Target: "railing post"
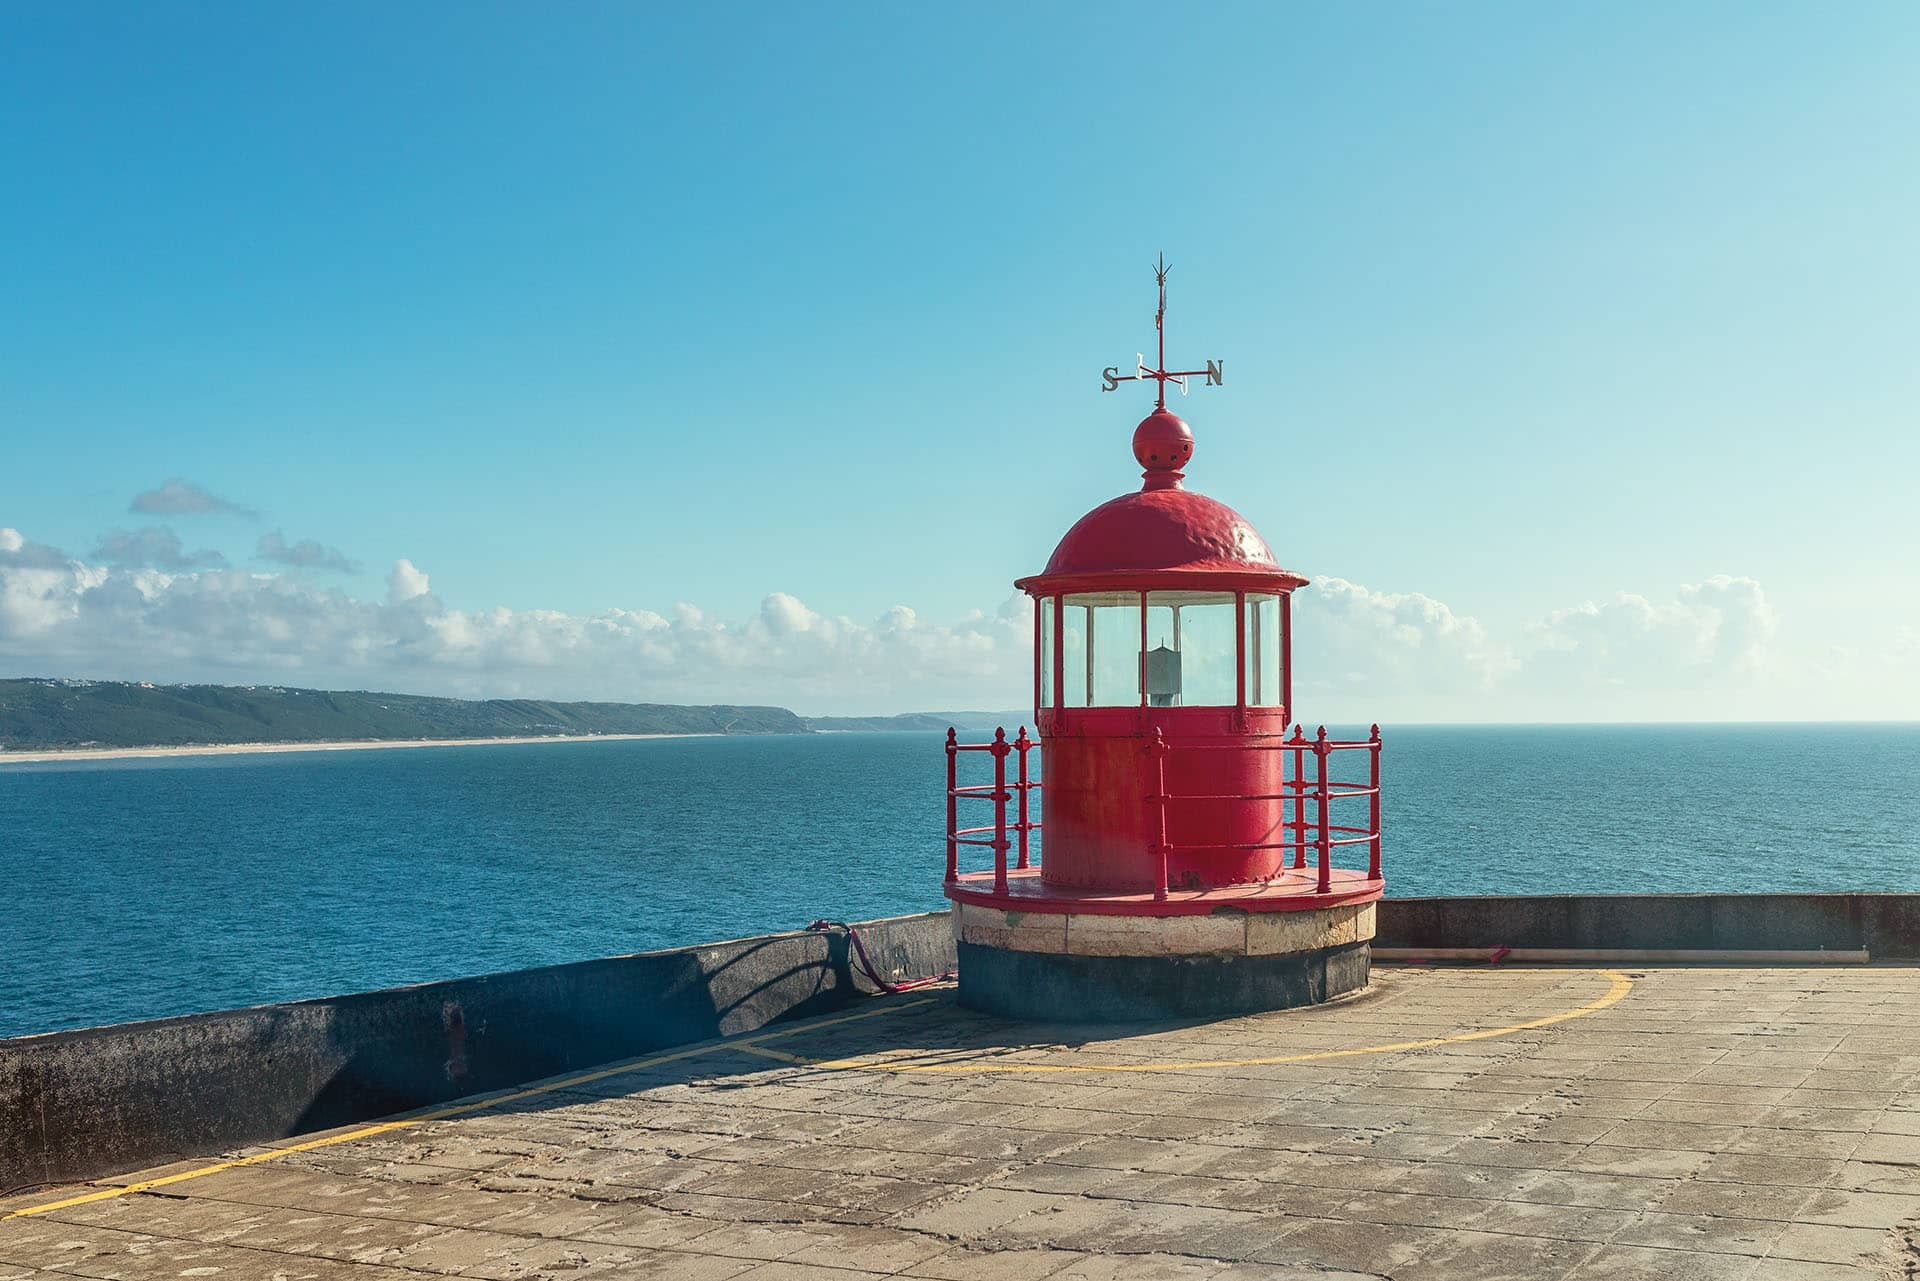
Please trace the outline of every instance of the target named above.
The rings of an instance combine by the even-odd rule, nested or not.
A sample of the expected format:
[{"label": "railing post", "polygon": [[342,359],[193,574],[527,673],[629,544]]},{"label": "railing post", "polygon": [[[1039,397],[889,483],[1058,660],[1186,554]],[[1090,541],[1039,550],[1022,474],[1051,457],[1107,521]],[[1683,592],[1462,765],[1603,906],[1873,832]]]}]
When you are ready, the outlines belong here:
[{"label": "railing post", "polygon": [[1029,869],[1029,777],[1028,754],[1033,745],[1023,724],[1019,729],[1014,745],[1018,755],[1017,791],[1018,795],[1018,850],[1017,869]]},{"label": "railing post", "polygon": [[950,884],[958,880],[958,842],[956,834],[958,829],[957,796],[957,753],[956,730],[950,726],[946,739],[947,773],[947,840],[945,881]]},{"label": "railing post", "polygon": [[1294,806],[1293,829],[1294,855],[1293,868],[1304,869],[1306,862],[1306,823],[1305,816],[1306,784],[1304,768],[1305,742],[1303,728],[1296,723],[1292,742],[1297,745],[1292,749],[1293,763],[1293,802]]},{"label": "railing post", "polygon": [[1371,763],[1370,828],[1371,833],[1369,879],[1377,881],[1382,876],[1381,771],[1381,735],[1379,726],[1375,723],[1371,728],[1369,751]]},{"label": "railing post", "polygon": [[1317,850],[1318,856],[1318,893],[1328,893],[1331,887],[1330,838],[1330,804],[1328,770],[1329,748],[1327,730],[1323,724],[1319,729],[1314,745],[1317,768],[1318,828]]},{"label": "railing post", "polygon": [[1158,872],[1155,890],[1155,901],[1164,902],[1168,896],[1168,860],[1166,818],[1166,790],[1164,762],[1167,749],[1161,728],[1156,727],[1149,749],[1154,761],[1154,852],[1157,856]]},{"label": "railing post", "polygon": [[996,894],[1005,894],[1008,888],[1007,875],[1007,853],[1010,845],[1007,838],[1006,805],[1008,794],[1006,788],[1006,758],[1011,750],[1002,727],[996,729],[991,751],[995,766],[994,791],[993,795],[995,810],[994,848],[995,872],[994,890]]}]

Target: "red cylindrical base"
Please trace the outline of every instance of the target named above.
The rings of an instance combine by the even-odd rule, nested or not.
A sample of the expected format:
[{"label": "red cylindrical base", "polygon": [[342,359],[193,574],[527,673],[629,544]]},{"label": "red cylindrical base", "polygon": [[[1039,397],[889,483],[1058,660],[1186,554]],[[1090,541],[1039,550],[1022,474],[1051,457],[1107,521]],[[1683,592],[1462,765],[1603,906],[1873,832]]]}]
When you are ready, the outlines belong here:
[{"label": "red cylindrical base", "polygon": [[1043,755],[1045,808],[1044,881],[1053,888],[1127,894],[1158,889],[1161,865],[1157,850],[1159,773],[1151,748],[1153,728],[1161,729],[1164,741],[1167,889],[1199,891],[1260,884],[1282,875],[1291,864],[1291,807],[1286,798],[1287,750],[1279,750],[1285,727],[1279,709],[1247,709],[1245,728],[1236,726],[1232,709],[1091,709],[1072,712],[1075,733],[1048,735]]}]

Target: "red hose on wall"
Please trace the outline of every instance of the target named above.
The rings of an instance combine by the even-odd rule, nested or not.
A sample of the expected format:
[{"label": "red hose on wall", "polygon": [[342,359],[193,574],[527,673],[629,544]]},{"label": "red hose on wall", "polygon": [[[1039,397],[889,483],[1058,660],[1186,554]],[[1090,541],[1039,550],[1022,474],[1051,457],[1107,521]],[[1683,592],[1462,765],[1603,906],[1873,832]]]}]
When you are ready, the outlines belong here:
[{"label": "red hose on wall", "polygon": [[848,923],[824,919],[812,921],[807,927],[808,931],[825,932],[835,930],[845,930],[853,950],[856,964],[864,975],[885,994],[897,994],[943,982],[953,981],[957,976],[957,970],[949,970],[942,974],[898,981],[890,981],[882,977],[872,962],[856,929]]}]

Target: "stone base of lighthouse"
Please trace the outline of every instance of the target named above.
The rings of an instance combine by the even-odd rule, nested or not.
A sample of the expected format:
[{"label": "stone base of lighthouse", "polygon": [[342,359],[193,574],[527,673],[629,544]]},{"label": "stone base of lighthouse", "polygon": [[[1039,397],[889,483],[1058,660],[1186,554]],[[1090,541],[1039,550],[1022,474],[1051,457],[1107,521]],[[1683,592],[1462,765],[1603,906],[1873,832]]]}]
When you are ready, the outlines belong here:
[{"label": "stone base of lighthouse", "polygon": [[1317,1004],[1363,989],[1369,981],[1371,941],[1376,931],[1374,902],[1292,911],[1256,912],[1225,908],[1213,915],[1152,916],[1013,911],[955,901],[952,916],[959,961],[959,1000],[965,1006],[1003,1016],[1038,1021],[1131,1022],[1223,1017]]}]

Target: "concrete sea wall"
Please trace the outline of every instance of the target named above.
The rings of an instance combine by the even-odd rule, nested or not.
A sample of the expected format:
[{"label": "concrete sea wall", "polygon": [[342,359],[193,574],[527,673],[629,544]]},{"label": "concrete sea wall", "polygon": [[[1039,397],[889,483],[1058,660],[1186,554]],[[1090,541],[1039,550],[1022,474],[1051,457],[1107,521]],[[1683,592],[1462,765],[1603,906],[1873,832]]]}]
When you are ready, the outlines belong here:
[{"label": "concrete sea wall", "polygon": [[[372,1119],[679,1045],[845,1008],[872,990],[854,971],[845,934],[790,933],[344,996],[0,1041],[0,1187],[88,1179]],[[1579,896],[1390,899],[1380,904],[1374,948],[1544,948],[1716,953],[1866,952],[1875,962],[1920,963],[1920,894]],[[949,915],[938,911],[859,925],[875,964],[889,979],[942,972],[955,961]]]},{"label": "concrete sea wall", "polygon": [[1582,949],[1628,951],[1777,952],[1866,952],[1872,961],[1920,962],[1920,894],[1845,894],[1547,895],[1389,899],[1380,903],[1375,949],[1476,948]]},{"label": "concrete sea wall", "polygon": [[[86,1179],[367,1120],[679,1045],[840,1009],[874,989],[853,967],[845,934],[800,932],[611,958],[343,996],[0,1040],[0,1191],[25,1184]],[[874,967],[888,980],[943,972],[954,964],[955,949],[945,911],[858,925]]]}]

